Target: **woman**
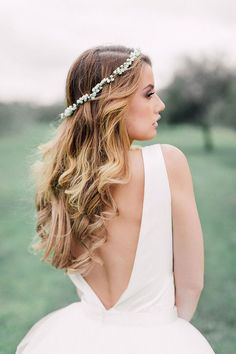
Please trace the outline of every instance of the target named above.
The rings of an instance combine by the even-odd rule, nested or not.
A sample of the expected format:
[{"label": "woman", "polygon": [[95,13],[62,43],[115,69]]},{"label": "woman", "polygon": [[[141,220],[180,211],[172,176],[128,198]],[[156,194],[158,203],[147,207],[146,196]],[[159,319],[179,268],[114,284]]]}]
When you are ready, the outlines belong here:
[{"label": "woman", "polygon": [[193,316],[203,287],[204,273],[203,238],[195,200],[191,176],[186,157],[180,149],[168,144],[155,144],[136,149],[131,145],[134,140],[152,140],[155,136],[160,114],[166,107],[156,92],[151,59],[139,51],[122,46],[101,46],[85,50],[69,69],[66,85],[66,102],[68,106],[60,116],[60,122],[54,138],[40,147],[42,159],[35,162],[32,170],[36,179],[37,232],[39,236],[39,242],[33,245],[34,250],[44,250],[43,259],[55,267],[64,270],[75,285],[81,300],[49,314],[36,323],[18,345],[16,354],[74,354],[78,353],[85,354],[129,354],[209,354],[214,353],[204,336],[189,322]]}]

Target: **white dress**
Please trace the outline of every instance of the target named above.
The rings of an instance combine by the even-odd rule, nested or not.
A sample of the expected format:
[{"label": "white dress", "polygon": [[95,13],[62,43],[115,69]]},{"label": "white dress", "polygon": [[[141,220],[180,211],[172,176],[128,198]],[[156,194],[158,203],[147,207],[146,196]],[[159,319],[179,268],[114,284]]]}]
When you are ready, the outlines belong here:
[{"label": "white dress", "polygon": [[215,354],[208,342],[201,332],[189,322],[179,317],[175,303],[175,292],[173,270],[171,197],[166,168],[160,144],[154,144],[142,148],[142,153],[144,165],[144,196],[141,225],[135,259],[129,283],[127,287],[113,307],[107,310],[96,294],[83,277],[78,273],[68,275],[76,287],[81,301],[76,302],[48,314],[36,322],[17,346],[16,354],[172,354]]}]

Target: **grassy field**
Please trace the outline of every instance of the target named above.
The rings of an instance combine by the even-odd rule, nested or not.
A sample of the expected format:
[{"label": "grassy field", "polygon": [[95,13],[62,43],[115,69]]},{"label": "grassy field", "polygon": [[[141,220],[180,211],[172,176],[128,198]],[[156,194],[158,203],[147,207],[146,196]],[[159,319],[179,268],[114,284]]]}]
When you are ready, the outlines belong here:
[{"label": "grassy field", "polygon": [[[1,168],[0,177],[0,219],[1,223],[0,234],[1,239],[0,260],[1,271],[0,284],[1,291],[0,296],[1,313],[0,354],[14,354],[17,344],[34,323],[48,313],[78,300],[73,284],[62,271],[57,270],[40,261],[39,257],[35,256],[28,251],[28,247],[34,234],[35,215],[33,201],[33,190],[32,183],[29,178],[29,165],[34,159],[34,149],[41,141],[46,141],[49,133],[48,127],[41,125],[29,126],[16,134],[12,134],[1,138],[0,143]],[[236,133],[222,128],[214,128],[213,135],[215,150],[210,153],[204,152],[202,134],[200,130],[187,126],[175,128],[168,128],[160,124],[157,136],[154,140],[145,143],[150,144],[154,142],[167,143],[177,146],[184,152],[188,159],[193,178],[197,204],[204,234],[205,254],[205,287],[202,293],[197,310],[191,322],[202,332],[209,341],[217,354],[236,354],[236,274],[235,270],[236,224],[236,192],[235,188],[236,172]]]}]

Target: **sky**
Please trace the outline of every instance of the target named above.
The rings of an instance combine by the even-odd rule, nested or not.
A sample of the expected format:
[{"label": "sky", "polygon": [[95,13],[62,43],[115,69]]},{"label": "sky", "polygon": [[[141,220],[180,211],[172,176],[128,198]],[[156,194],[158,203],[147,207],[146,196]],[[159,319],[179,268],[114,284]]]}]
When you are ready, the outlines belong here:
[{"label": "sky", "polygon": [[183,57],[188,56],[196,59],[205,58],[221,58],[227,65],[235,67],[236,59],[236,0],[167,0],[163,1],[145,0],[109,0],[89,1],[61,0],[9,0],[1,4],[0,17],[1,48],[0,63],[0,101],[29,101],[42,104],[49,104],[64,100],[65,84],[66,75],[72,62],[85,50],[96,45],[121,44],[136,48],[140,48],[142,52],[149,55],[153,64],[153,70],[157,89],[164,87],[170,82],[175,70],[181,63]]}]

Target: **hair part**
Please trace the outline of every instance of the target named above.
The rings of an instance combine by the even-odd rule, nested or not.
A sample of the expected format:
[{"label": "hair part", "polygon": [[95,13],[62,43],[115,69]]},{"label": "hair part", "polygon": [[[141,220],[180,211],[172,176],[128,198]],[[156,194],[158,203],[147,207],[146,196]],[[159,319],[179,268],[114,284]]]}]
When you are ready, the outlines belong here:
[{"label": "hair part", "polygon": [[[55,134],[51,140],[38,146],[40,158],[32,164],[31,171],[35,179],[36,185],[35,202],[37,213],[36,228],[38,240],[32,246],[33,250],[44,252],[41,260],[48,262],[53,266],[71,272],[79,271],[83,275],[87,274],[96,261],[103,266],[103,260],[96,255],[95,250],[107,242],[108,234],[103,222],[119,214],[119,210],[111,194],[111,185],[128,183],[130,176],[127,152],[130,148],[130,142],[124,119],[129,105],[129,101],[138,88],[142,68],[144,63],[151,65],[151,59],[142,53],[122,75],[118,76],[109,84],[104,86],[94,100],[89,101],[78,107],[71,117],[65,118],[56,129]],[[92,87],[109,75],[126,60],[133,48],[122,46],[95,46],[83,52],[70,67],[66,81],[66,106],[73,104],[80,97],[86,93],[90,93]],[[75,246],[81,247],[82,253],[78,256],[72,253]]]}]

